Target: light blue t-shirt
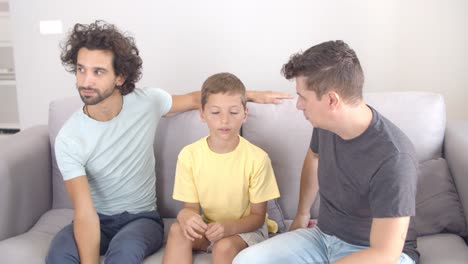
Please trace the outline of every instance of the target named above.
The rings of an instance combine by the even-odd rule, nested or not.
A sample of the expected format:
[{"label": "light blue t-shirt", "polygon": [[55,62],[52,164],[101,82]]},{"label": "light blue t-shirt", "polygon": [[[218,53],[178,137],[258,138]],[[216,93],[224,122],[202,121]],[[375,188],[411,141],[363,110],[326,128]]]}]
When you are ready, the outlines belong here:
[{"label": "light blue t-shirt", "polygon": [[156,193],[155,159],[153,149],[154,135],[160,118],[168,112],[172,105],[172,98],[167,92],[156,88],[147,88],[145,89],[136,89],[131,93],[123,96],[123,104],[121,112],[112,120],[104,122],[97,121],[84,114],[82,108],[73,114],[64,125],[57,136],[55,143],[55,148],[57,163],[65,181],[80,176],[86,175],[88,180],[92,199],[97,212],[108,215],[112,215],[124,212],[135,213],[154,210],[156,206]]}]

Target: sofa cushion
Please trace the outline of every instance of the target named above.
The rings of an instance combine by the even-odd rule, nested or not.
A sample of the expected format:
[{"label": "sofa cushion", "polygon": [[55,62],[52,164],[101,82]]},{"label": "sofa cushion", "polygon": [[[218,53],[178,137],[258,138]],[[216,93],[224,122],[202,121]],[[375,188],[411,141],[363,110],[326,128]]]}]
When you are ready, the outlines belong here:
[{"label": "sofa cushion", "polygon": [[209,132],[206,124],[201,121],[198,110],[184,112],[168,118],[162,118],[157,129],[155,143],[156,175],[156,189],[157,203],[161,216],[165,217],[176,218],[178,211],[182,208],[183,203],[172,199],[177,158],[179,153],[183,147],[194,142],[207,135]]},{"label": "sofa cushion", "polygon": [[278,227],[277,233],[282,233],[287,231],[287,227],[286,226],[283,212],[278,199],[274,199],[267,202],[267,210],[268,218],[276,222],[276,223]]},{"label": "sofa cushion", "polygon": [[424,264],[438,264],[445,263],[458,264],[462,264],[467,263],[468,257],[468,247],[465,242],[462,238],[456,235],[452,234],[438,234],[434,235],[430,235],[417,238],[418,250],[421,254],[419,263]]},{"label": "sofa cushion", "polygon": [[49,106],[49,137],[51,146],[52,164],[52,176],[53,198],[52,208],[72,208],[72,204],[64,185],[63,178],[57,164],[55,154],[55,139],[61,128],[66,121],[72,114],[84,105],[79,96],[76,96],[52,101]]},{"label": "sofa cushion", "polygon": [[443,98],[440,94],[425,92],[376,92],[374,93],[365,93],[364,96],[366,102],[377,110],[401,129],[410,139],[415,147],[418,158],[421,161],[438,158],[442,156],[442,147],[445,133],[446,119],[445,104]]},{"label": "sofa cushion", "polygon": [[[295,107],[296,100],[285,100],[282,104],[276,105],[248,103],[249,113],[246,123],[242,126],[242,134],[247,140],[263,149],[269,154],[275,174],[280,193],[279,203],[284,215],[285,220],[294,218],[298,204],[300,177],[302,166],[307,150],[309,146],[312,133],[312,126],[305,119],[302,112],[297,110]],[[318,214],[318,198],[312,209],[312,217],[317,218]]]},{"label": "sofa cushion", "polygon": [[0,242],[0,254],[2,263],[44,263],[44,261],[48,251],[50,243],[57,232],[61,230],[66,225],[71,223],[72,219],[73,211],[69,209],[58,209],[56,210],[51,210],[45,213],[31,229],[27,232],[18,236],[7,239]]},{"label": "sofa cushion", "polygon": [[449,169],[445,160],[441,158],[427,161],[420,164],[420,173],[418,179],[418,187],[416,203],[416,215],[415,219],[416,229],[419,236],[441,233],[452,233],[464,236],[467,234],[467,229],[462,206]]}]

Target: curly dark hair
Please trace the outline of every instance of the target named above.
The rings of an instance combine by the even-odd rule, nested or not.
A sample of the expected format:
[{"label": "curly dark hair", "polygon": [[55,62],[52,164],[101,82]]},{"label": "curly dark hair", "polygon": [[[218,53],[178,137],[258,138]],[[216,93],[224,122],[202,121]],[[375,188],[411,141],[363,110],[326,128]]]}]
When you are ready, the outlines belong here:
[{"label": "curly dark hair", "polygon": [[346,100],[350,103],[355,103],[362,99],[362,91],[364,80],[364,75],[358,58],[355,52],[346,43],[341,40],[324,42],[314,46],[302,53],[300,52],[291,56],[290,60],[282,66],[282,73],[287,80],[300,76],[306,77],[307,81],[307,89],[314,91],[319,99],[329,90],[334,89]]},{"label": "curly dark hair", "polygon": [[98,20],[88,25],[76,23],[74,27],[65,43],[61,44],[61,60],[66,70],[72,73],[76,73],[78,51],[82,48],[86,48],[90,50],[107,50],[113,52],[113,66],[116,76],[121,75],[125,78],[125,82],[121,86],[117,87],[123,95],[130,93],[135,89],[135,83],[141,78],[142,64],[142,60],[139,55],[139,51],[133,38],[121,32],[113,25],[101,20]]}]

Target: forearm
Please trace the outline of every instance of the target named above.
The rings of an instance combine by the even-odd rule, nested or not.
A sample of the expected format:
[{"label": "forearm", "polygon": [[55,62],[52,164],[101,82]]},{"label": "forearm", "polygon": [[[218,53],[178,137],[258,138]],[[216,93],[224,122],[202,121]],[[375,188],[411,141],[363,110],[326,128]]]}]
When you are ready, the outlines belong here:
[{"label": "forearm", "polygon": [[392,256],[388,254],[384,251],[373,248],[368,248],[351,254],[342,258],[332,264],[368,264],[366,263],[373,264],[392,264],[397,263],[399,256]]},{"label": "forearm", "polygon": [[75,239],[82,264],[95,264],[99,263],[100,247],[100,229],[99,220],[97,214],[93,212],[93,214],[84,215],[80,216],[79,215],[75,215],[73,226]]},{"label": "forearm", "polygon": [[177,216],[177,219],[179,223],[184,223],[194,215],[199,215],[199,211],[198,213],[197,210],[193,208],[191,208],[183,207],[179,212]]},{"label": "forearm", "polygon": [[313,178],[308,175],[302,175],[301,177],[300,188],[300,194],[298,207],[297,212],[297,214],[304,215],[309,215],[310,213],[310,209],[316,197],[318,190],[318,184]]},{"label": "forearm", "polygon": [[318,183],[318,177],[317,173],[318,163],[318,156],[308,149],[301,174],[300,187],[300,194],[298,207],[297,214],[302,215],[310,215],[310,209],[316,197],[319,188]]},{"label": "forearm", "polygon": [[370,236],[370,247],[364,250],[359,251],[349,255],[335,262],[337,264],[370,263],[378,263],[382,264],[391,263],[393,264],[397,262],[402,253],[403,248],[409,224],[410,217],[398,217],[396,218],[373,218]]},{"label": "forearm", "polygon": [[225,227],[225,237],[230,236],[248,232],[251,232],[256,230],[262,226],[265,222],[266,215],[252,214],[250,215],[242,218],[238,220],[233,220],[222,222]]},{"label": "forearm", "polygon": [[258,91],[248,90],[246,92],[247,101],[252,102],[254,102],[256,98],[258,95]]}]

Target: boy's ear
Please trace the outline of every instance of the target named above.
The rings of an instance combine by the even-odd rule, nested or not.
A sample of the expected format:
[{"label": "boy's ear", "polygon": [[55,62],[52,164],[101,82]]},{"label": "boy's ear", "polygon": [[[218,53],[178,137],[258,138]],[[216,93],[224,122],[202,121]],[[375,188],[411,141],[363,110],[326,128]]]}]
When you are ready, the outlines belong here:
[{"label": "boy's ear", "polygon": [[245,115],[243,122],[244,124],[247,120],[248,116],[248,109],[246,106],[244,111]]},{"label": "boy's ear", "polygon": [[206,123],[205,117],[203,111],[203,110],[200,106],[199,110],[199,114],[202,121],[202,122]]}]

